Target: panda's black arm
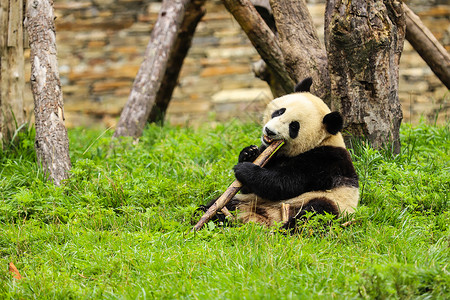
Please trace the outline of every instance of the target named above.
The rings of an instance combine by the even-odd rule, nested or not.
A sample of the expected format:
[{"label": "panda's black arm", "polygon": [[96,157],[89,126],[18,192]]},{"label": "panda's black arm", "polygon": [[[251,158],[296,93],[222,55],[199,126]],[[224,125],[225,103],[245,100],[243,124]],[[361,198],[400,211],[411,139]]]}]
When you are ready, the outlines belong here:
[{"label": "panda's black arm", "polygon": [[239,163],[244,162],[252,162],[261,154],[264,149],[261,150],[261,146],[259,149],[256,145],[252,145],[247,147],[246,147],[240,152],[238,160]]},{"label": "panda's black arm", "polygon": [[309,184],[308,177],[301,173],[296,172],[294,177],[283,169],[283,171],[277,168],[265,169],[248,162],[244,162],[236,165],[234,168],[236,178],[246,187],[246,191],[254,193],[263,198],[273,201],[285,200],[296,196],[306,192]]}]

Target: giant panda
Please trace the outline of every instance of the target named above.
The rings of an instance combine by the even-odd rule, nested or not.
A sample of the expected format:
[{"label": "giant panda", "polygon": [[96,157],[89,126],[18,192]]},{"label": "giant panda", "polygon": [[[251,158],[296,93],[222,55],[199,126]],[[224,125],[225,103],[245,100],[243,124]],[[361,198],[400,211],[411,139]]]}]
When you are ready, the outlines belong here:
[{"label": "giant panda", "polygon": [[[343,121],[340,113],[331,111],[323,101],[309,92],[312,82],[311,78],[307,78],[296,86],[294,93],[274,99],[268,105],[264,114],[264,125],[262,129],[262,145],[258,147],[253,145],[245,148],[239,153],[238,164],[234,166],[234,175],[243,185],[240,194],[236,195],[226,206],[229,210],[237,210],[237,218],[245,223],[254,222],[270,226],[282,223],[281,207],[282,203],[289,204],[289,217],[283,228],[294,229],[296,222],[308,212],[319,214],[329,213],[338,216],[354,212],[359,200],[359,189],[358,178],[349,153],[346,149],[342,135]],[[268,146],[269,140],[284,140],[284,144],[264,167],[257,166],[251,162]],[[206,209],[213,204],[214,200],[202,208]]]}]

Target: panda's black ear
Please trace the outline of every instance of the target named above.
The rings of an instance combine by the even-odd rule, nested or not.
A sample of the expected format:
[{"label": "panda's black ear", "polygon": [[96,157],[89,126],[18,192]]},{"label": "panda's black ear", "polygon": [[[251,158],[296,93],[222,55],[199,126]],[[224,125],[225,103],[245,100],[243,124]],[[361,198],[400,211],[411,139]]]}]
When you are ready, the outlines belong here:
[{"label": "panda's black ear", "polygon": [[323,123],[325,125],[326,129],[329,133],[334,135],[336,134],[343,129],[343,120],[342,115],[338,112],[332,112],[324,116]]},{"label": "panda's black ear", "polygon": [[306,78],[297,84],[294,89],[294,92],[310,92],[310,88],[312,84],[312,79],[313,78],[310,77]]}]

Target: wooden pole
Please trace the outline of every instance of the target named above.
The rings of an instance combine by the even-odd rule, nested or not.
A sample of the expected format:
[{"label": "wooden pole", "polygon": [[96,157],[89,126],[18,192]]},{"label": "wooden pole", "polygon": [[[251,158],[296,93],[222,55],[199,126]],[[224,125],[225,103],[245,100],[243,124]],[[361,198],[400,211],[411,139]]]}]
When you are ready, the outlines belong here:
[{"label": "wooden pole", "polygon": [[297,83],[308,77],[312,77],[313,83],[311,89],[311,93],[323,99],[325,103],[330,104],[330,89],[331,87],[328,69],[328,62],[326,50],[320,41],[310,13],[305,0],[270,0],[271,5],[278,35],[278,40],[284,60],[284,64],[289,75]]},{"label": "wooden pole", "polygon": [[435,74],[448,89],[450,89],[450,55],[434,36],[428,28],[422,23],[420,19],[407,5],[403,3],[403,8],[405,12],[406,20],[406,38]]},{"label": "wooden pole", "polygon": [[24,71],[24,56],[23,52],[24,46],[23,23],[23,0],[0,0],[0,148],[3,141],[9,142],[13,136],[15,131],[25,122],[23,106],[23,91],[25,86]]},{"label": "wooden pole", "polygon": [[[193,230],[197,231],[202,228],[205,223],[211,219],[211,217],[215,215],[217,211],[224,207],[238,192],[242,188],[242,184],[236,179],[216,201],[205,213],[198,222],[193,228]],[[272,156],[285,142],[281,140],[278,140],[271,143],[256,159],[253,163],[259,166],[263,167],[269,160]]]}]

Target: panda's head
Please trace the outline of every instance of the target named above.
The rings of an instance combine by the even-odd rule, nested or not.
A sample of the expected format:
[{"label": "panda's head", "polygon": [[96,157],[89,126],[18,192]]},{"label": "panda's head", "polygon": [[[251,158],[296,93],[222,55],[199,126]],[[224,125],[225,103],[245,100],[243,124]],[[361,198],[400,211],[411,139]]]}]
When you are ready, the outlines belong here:
[{"label": "panda's head", "polygon": [[345,147],[342,136],[340,132],[343,126],[343,119],[339,112],[331,112],[327,105],[319,98],[309,93],[309,88],[311,84],[310,78],[296,86],[296,93],[291,94],[277,98],[270,102],[264,114],[264,121],[262,142],[266,147],[270,140],[285,140],[284,146],[280,149],[279,153],[286,156],[292,157],[317,147],[327,145],[332,146]]}]

